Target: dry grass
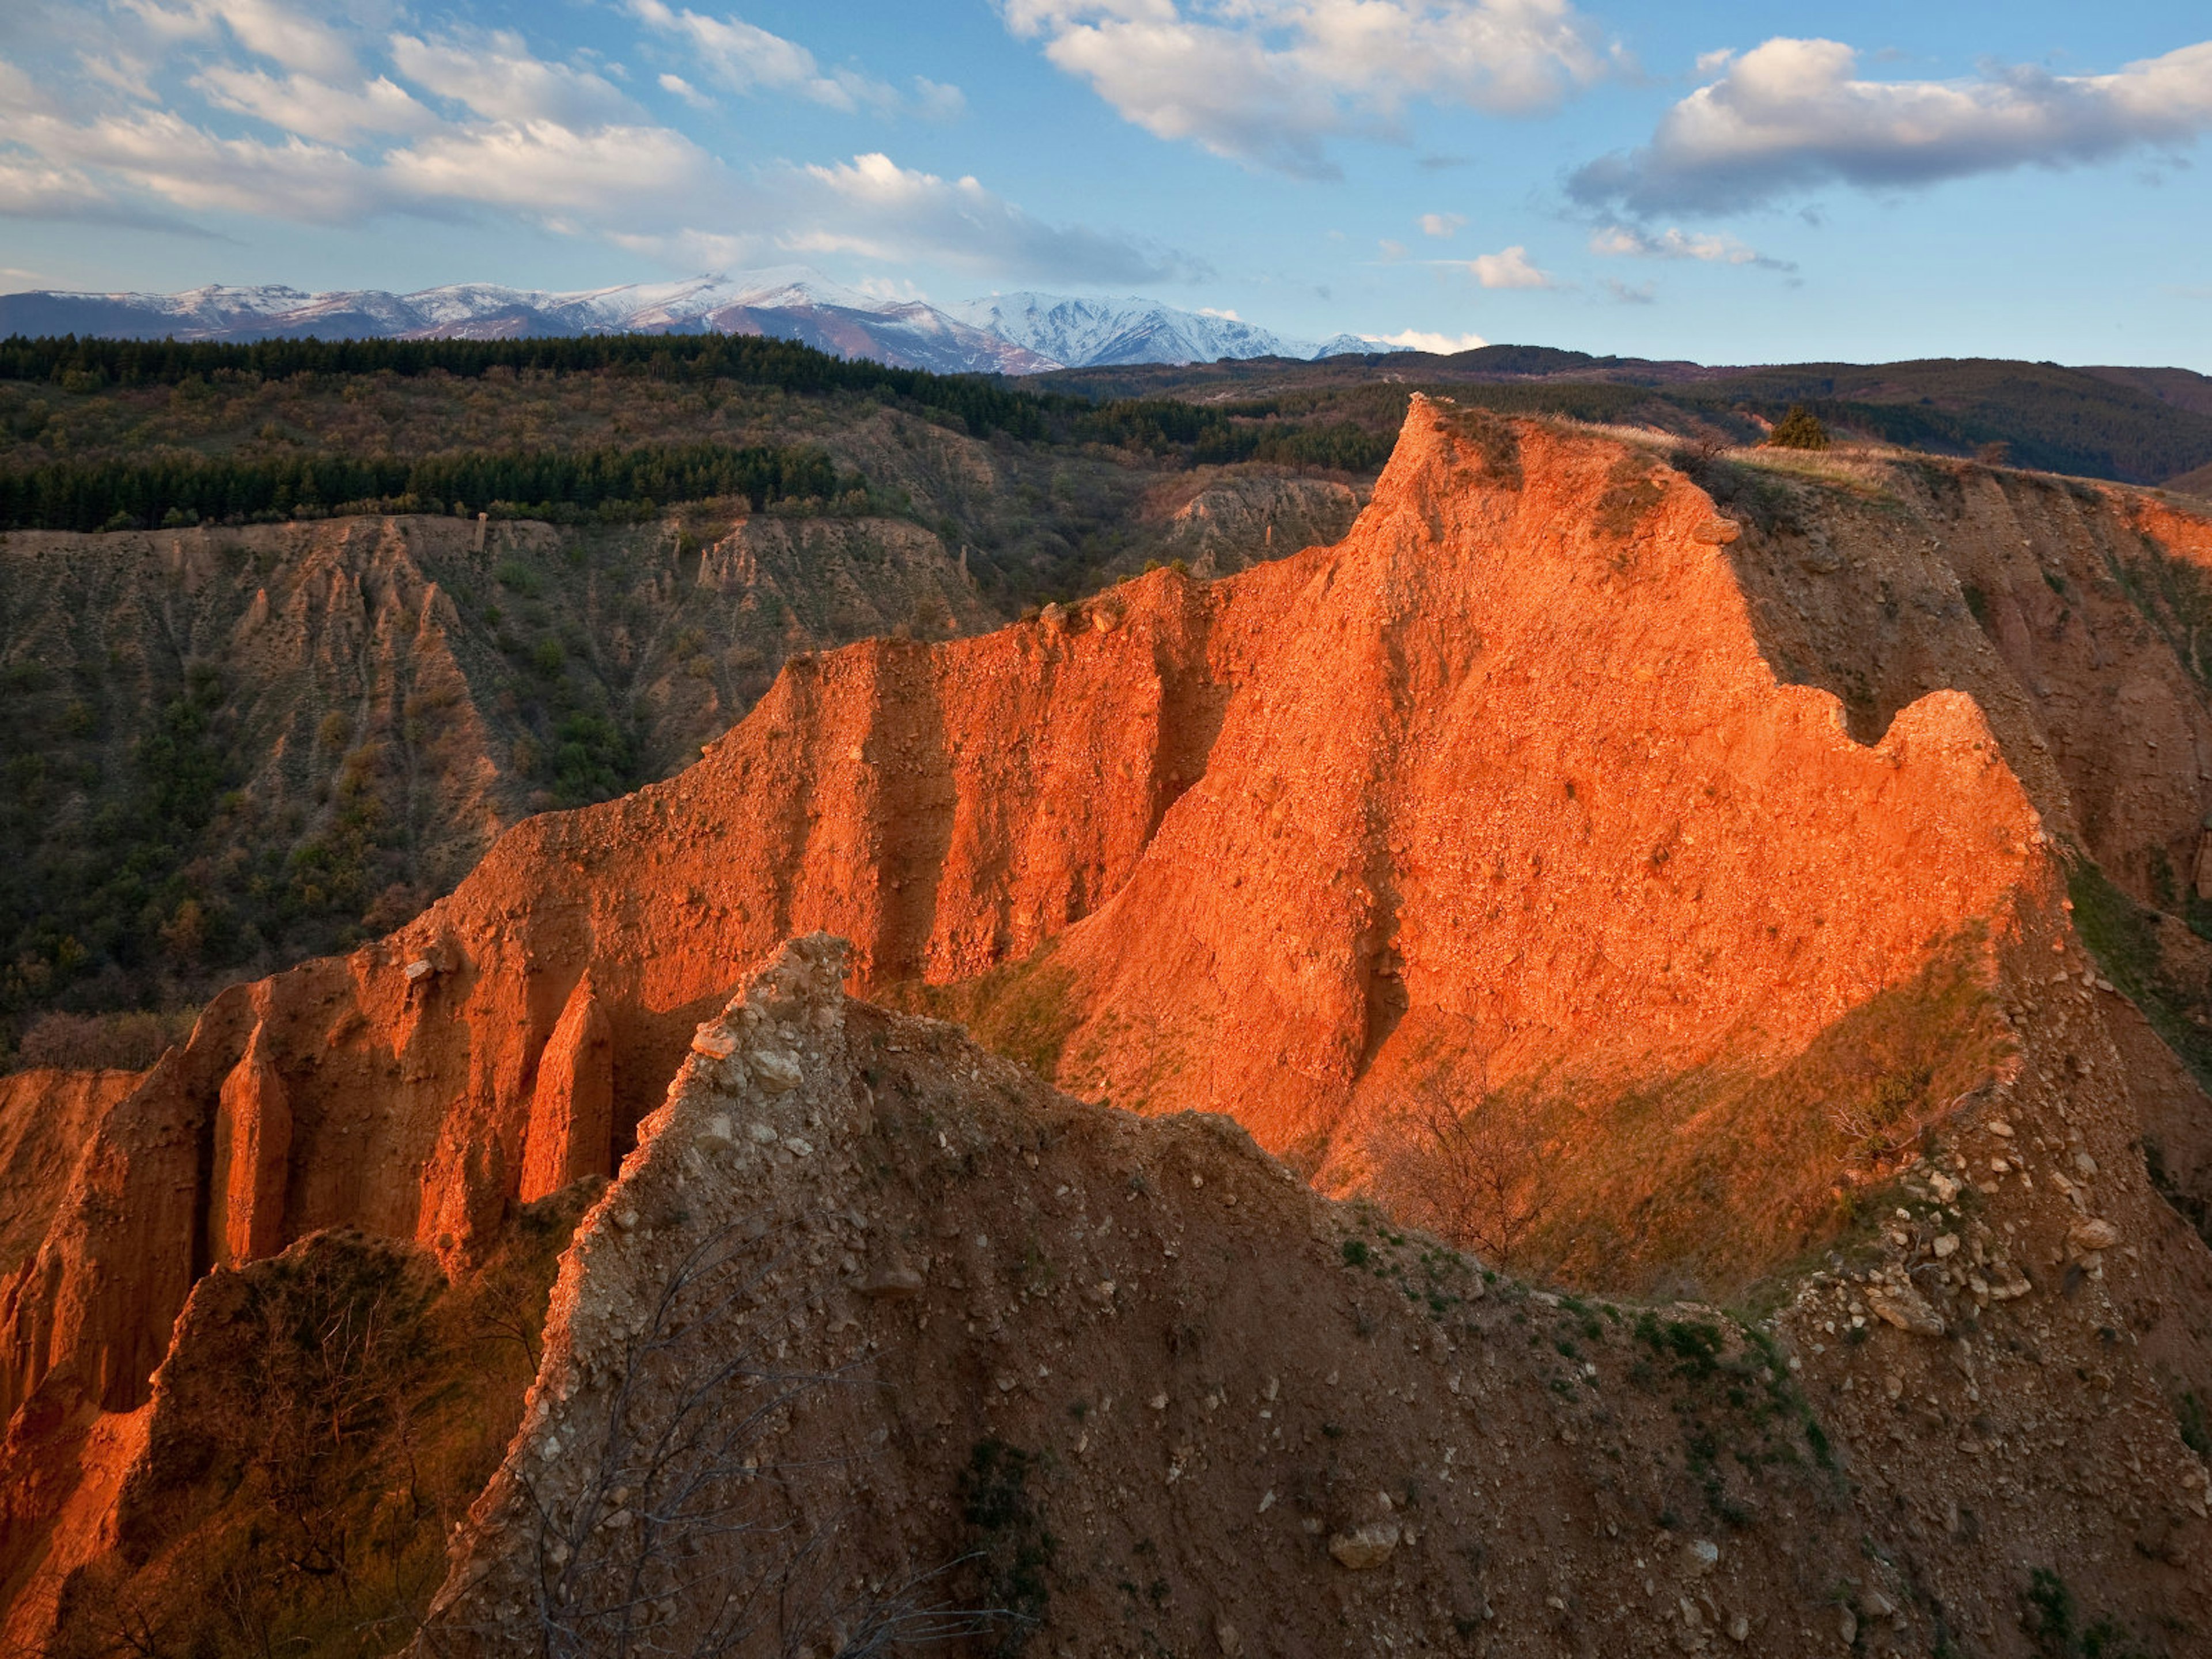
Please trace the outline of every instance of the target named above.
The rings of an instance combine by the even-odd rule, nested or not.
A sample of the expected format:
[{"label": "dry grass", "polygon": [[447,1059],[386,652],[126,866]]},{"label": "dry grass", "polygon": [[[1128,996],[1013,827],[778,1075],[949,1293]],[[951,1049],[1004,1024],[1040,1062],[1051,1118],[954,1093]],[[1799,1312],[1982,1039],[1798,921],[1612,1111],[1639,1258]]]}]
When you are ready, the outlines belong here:
[{"label": "dry grass", "polygon": [[[1980,1086],[2005,1052],[1981,935],[1970,929],[1935,956],[1918,975],[1861,1005],[1787,1062],[1764,1071],[1711,1068],[1659,1079],[1600,1079],[1565,1073],[1476,1090],[1450,1103],[1479,1122],[1503,1109],[1517,1127],[1514,1146],[1475,1145],[1472,1182],[1493,1215],[1534,1208],[1511,1243],[1514,1270],[1620,1294],[1735,1294],[1788,1262],[1846,1237],[1869,1201],[1961,1097]],[[1455,1056],[1427,1054],[1400,1121],[1382,1126],[1364,1170],[1395,1208],[1425,1225],[1449,1224],[1437,1194],[1419,1190],[1451,1169],[1419,1117],[1423,1091],[1450,1092]]]}]

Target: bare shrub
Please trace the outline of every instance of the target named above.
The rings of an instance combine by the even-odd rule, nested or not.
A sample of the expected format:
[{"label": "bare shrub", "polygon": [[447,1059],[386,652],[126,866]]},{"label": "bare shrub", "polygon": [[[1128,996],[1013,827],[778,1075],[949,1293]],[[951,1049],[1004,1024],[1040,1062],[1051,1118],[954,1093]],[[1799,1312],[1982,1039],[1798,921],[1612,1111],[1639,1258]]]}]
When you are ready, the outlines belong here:
[{"label": "bare shrub", "polygon": [[17,1064],[23,1068],[145,1071],[168,1048],[187,1039],[197,1015],[196,1010],[161,1014],[143,1012],[83,1016],[53,1011],[40,1017],[27,1028],[19,1046]]},{"label": "bare shrub", "polygon": [[1931,1069],[1925,1067],[1882,1076],[1869,1085],[1842,1091],[1828,1103],[1826,1114],[1830,1126],[1846,1144],[1852,1155],[1876,1164],[1894,1157],[1918,1138],[1932,1077]]},{"label": "bare shrub", "polygon": [[1555,1188],[1534,1103],[1478,1085],[1467,1088],[1449,1067],[1425,1078],[1389,1116],[1370,1145],[1378,1194],[1395,1213],[1504,1268],[1523,1250],[1551,1208]]},{"label": "bare shrub", "polygon": [[394,1436],[404,1448],[408,1398],[427,1364],[422,1324],[437,1287],[424,1262],[405,1249],[339,1233],[329,1245],[286,1255],[254,1282],[240,1323],[255,1358],[254,1395],[261,1409],[237,1426],[236,1450],[257,1478],[276,1524],[267,1534],[270,1553],[299,1574],[350,1583],[354,1487],[360,1464],[376,1442]]}]

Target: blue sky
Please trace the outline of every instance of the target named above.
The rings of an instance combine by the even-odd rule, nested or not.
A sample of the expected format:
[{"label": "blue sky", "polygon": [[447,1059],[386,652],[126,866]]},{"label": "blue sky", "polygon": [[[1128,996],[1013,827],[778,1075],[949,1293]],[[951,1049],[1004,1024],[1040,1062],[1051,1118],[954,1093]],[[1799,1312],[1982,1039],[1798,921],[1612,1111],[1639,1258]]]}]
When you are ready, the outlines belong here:
[{"label": "blue sky", "polygon": [[1439,343],[1478,338],[1727,362],[1976,355],[2212,367],[2212,16],[2199,4],[1655,3],[1644,0],[10,0],[0,12],[0,286],[170,291],[211,282],[407,289],[467,280],[561,289],[797,262],[854,285],[951,301],[1001,289],[1151,295],[1313,338],[1342,331]]}]

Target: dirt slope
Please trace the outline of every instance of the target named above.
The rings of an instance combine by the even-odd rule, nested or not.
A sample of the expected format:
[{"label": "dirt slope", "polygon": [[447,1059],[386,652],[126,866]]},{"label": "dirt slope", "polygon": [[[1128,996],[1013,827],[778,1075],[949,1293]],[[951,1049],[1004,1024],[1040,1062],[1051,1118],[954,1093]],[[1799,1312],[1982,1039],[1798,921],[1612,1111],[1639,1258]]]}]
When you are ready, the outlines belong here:
[{"label": "dirt slope", "polygon": [[[1362,1206],[1319,1200],[1222,1117],[1143,1119],[1061,1097],[946,1026],[847,1000],[843,942],[814,938],[760,965],[707,1022],[612,1187],[586,1182],[562,1196],[562,1254],[534,1382],[502,1398],[459,1366],[453,1336],[539,1278],[548,1217],[526,1215],[514,1251],[439,1297],[428,1258],[357,1234],[324,1234],[197,1287],[147,1407],[108,1424],[66,1553],[42,1580],[58,1655],[198,1644],[202,1650],[372,1651],[425,1607],[424,1544],[455,1522],[453,1479],[519,1418],[498,1469],[457,1530],[419,1653],[614,1650],[621,1638],[685,1645],[715,1625],[744,1651],[846,1650],[875,1635],[965,1630],[970,1651],[1632,1653],[1679,1651],[2051,1653],[2059,1606],[2106,1651],[2188,1654],[2207,1626],[2205,1478],[2158,1393],[2160,1319],[2142,1295],[2194,1250],[2127,1174],[2101,1048],[2058,1090],[2044,1085],[2057,1043],[2086,1042],[2103,1005],[2048,986],[2016,1004],[2031,1036],[2020,1079],[1908,1176],[1888,1226],[1771,1320],[1750,1324],[1695,1304],[1648,1310],[1532,1291]],[[303,1313],[381,1310],[398,1343],[328,1373]],[[283,1566],[320,1528],[347,1542],[348,1577]]]},{"label": "dirt slope", "polygon": [[[2085,1611],[2154,1641],[2208,1620],[2203,1480],[2125,1340],[2116,1352],[2095,1332],[2103,1286],[1990,1303],[1948,1344],[1875,1322],[1856,1344],[1823,1339],[1830,1298],[1844,1321],[1881,1284],[1814,1290],[1770,1333],[1689,1306],[1654,1316],[1528,1292],[1426,1241],[1313,1197],[1221,1117],[1143,1121],[1055,1097],[947,1029],[843,1001],[842,946],[820,939],[795,944],[700,1029],[681,1073],[564,1262],[523,1430],[475,1514],[417,1652],[533,1652],[542,1639],[611,1645],[626,1616],[662,1644],[759,1620],[758,1645],[855,1643],[871,1626],[939,1604],[1025,1612],[1048,1651],[1651,1653],[1743,1643],[1759,1653],[2030,1651],[2021,1619],[2033,1565],[2069,1576]],[[2015,1182],[1993,1190],[1973,1237],[2044,1231]],[[967,1556],[966,1567],[915,1583],[915,1571]],[[2087,1358],[2097,1379],[2057,1378]]]}]

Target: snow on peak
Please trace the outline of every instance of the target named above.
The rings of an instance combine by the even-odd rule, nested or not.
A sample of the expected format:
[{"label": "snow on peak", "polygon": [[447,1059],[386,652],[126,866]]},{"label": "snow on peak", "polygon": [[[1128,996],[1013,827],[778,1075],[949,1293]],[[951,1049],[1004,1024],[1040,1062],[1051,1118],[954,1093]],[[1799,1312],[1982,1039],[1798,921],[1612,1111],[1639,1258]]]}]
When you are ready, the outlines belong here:
[{"label": "snow on peak", "polygon": [[484,283],[453,283],[399,295],[376,289],[307,292],[289,287],[210,285],[173,295],[41,292],[0,296],[0,331],[234,341],[280,337],[493,338],[633,331],[746,333],[798,340],[837,354],[950,373],[1030,374],[1062,367],[1199,362],[1268,356],[1305,358],[1393,349],[1374,339],[1342,334],[1322,344],[1285,338],[1221,309],[1188,310],[1138,297],[1084,297],[1019,291],[941,307],[918,297],[872,295],[835,283],[806,265],[787,265],[580,290],[548,291]]},{"label": "snow on peak", "polygon": [[1316,349],[1308,343],[1290,340],[1224,313],[1189,311],[1141,298],[1085,298],[1023,291],[995,295],[949,307],[953,316],[1071,367],[1087,367],[1143,363],[1178,363],[1271,356],[1310,357]]}]

